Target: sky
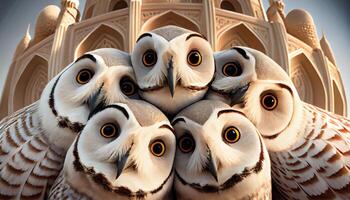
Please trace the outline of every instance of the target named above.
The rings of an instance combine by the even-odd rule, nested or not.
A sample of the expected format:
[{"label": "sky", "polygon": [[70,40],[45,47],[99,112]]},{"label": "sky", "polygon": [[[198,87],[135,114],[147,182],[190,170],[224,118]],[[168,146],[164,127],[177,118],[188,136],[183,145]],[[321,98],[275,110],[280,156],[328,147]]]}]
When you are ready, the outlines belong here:
[{"label": "sky", "polygon": [[[340,69],[341,74],[347,95],[348,105],[350,107],[350,57],[349,53],[350,47],[350,38],[348,37],[350,34],[350,1],[344,0],[284,0],[286,6],[285,10],[286,14],[291,10],[297,8],[302,8],[306,10],[312,15],[317,28],[319,39],[320,39],[323,32],[327,37],[333,50],[337,64]],[[18,43],[26,32],[29,23],[31,25],[30,31],[32,38],[34,32],[36,16],[46,6],[52,4],[60,6],[60,0],[0,0],[0,93],[1,95],[4,83],[13,54]],[[85,0],[80,0],[80,6],[79,8],[82,12]],[[263,0],[265,11],[268,7],[268,0]]]}]

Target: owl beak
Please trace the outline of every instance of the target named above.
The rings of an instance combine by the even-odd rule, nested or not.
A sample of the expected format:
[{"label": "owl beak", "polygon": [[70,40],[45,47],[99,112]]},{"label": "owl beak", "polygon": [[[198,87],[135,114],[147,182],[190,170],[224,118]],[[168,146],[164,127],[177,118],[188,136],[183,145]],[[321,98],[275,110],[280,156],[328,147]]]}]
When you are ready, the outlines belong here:
[{"label": "owl beak", "polygon": [[126,152],[126,153],[120,156],[119,155],[116,162],[117,168],[117,172],[116,179],[118,179],[118,178],[122,173],[125,167],[125,165],[127,162],[129,157],[130,149]]},{"label": "owl beak", "polygon": [[241,103],[244,99],[244,97],[246,93],[249,88],[250,83],[249,83],[245,85],[232,91],[230,94],[230,106],[232,106],[236,104]]},{"label": "owl beak", "polygon": [[96,92],[92,95],[91,95],[87,101],[87,104],[90,111],[91,111],[95,110],[99,105],[100,107],[100,104],[104,102],[104,97],[102,89],[103,87],[102,85],[97,92]]},{"label": "owl beak", "polygon": [[167,73],[168,86],[172,97],[174,96],[175,89],[176,85],[176,76],[175,71],[173,65],[173,58],[172,56],[169,60],[168,64]]},{"label": "owl beak", "polygon": [[213,158],[210,150],[208,150],[208,159],[206,167],[206,170],[213,176],[216,181],[217,182],[218,182],[217,169],[217,165],[214,159]]}]

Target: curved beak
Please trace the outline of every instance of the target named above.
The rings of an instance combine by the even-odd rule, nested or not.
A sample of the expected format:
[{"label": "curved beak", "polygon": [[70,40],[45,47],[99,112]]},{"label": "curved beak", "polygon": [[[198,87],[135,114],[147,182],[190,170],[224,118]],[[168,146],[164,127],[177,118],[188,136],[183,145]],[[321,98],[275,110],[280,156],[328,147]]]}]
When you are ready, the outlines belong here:
[{"label": "curved beak", "polygon": [[103,88],[103,85],[102,85],[97,92],[96,92],[92,95],[91,95],[87,101],[87,104],[90,111],[94,111],[97,107],[102,106],[102,104],[104,105],[105,100]]},{"label": "curved beak", "polygon": [[242,103],[244,99],[244,97],[246,93],[249,88],[250,83],[249,83],[245,85],[232,91],[229,95],[230,97],[230,106],[232,106],[236,104]]},{"label": "curved beak", "polygon": [[117,171],[116,179],[118,179],[119,175],[120,176],[124,169],[129,157],[130,149],[126,152],[126,153],[122,155],[117,157],[116,163]]},{"label": "curved beak", "polygon": [[212,156],[211,152],[208,148],[208,158],[207,162],[206,169],[214,178],[218,183],[217,169],[217,165],[215,161]]},{"label": "curved beak", "polygon": [[173,63],[173,58],[172,56],[169,60],[168,64],[167,73],[168,86],[171,94],[173,98],[174,94],[176,85],[176,74],[174,70]]}]

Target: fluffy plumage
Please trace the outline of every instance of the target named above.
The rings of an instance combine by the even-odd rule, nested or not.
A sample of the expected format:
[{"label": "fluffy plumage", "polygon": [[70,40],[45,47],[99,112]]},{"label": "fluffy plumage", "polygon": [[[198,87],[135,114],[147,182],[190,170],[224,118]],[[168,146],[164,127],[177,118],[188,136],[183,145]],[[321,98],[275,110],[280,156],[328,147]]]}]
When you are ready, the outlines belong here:
[{"label": "fluffy plumage", "polygon": [[[82,132],[68,151],[63,172],[50,193],[50,199],[70,199],[77,197],[80,199],[128,199],[132,198],[153,199],[170,199],[173,177],[173,172],[172,168],[176,147],[174,134],[169,121],[157,108],[143,101],[131,101],[126,104],[112,104],[94,111],[90,119]],[[104,128],[107,124],[115,126],[115,130],[114,134]],[[142,117],[150,119],[142,124],[137,121]],[[144,114],[137,111],[142,107]],[[152,145],[161,145],[156,147]]]},{"label": "fluffy plumage", "polygon": [[140,36],[132,53],[131,58],[140,92],[141,97],[153,104],[169,115],[173,115],[186,106],[203,98],[214,75],[214,61],[212,49],[208,41],[200,34],[181,28],[174,26],[168,26],[145,33]]},{"label": "fluffy plumage", "polygon": [[[132,85],[136,88],[133,82],[133,72],[130,63],[130,59],[128,54],[114,49],[101,49],[85,54],[67,67],[58,75],[49,82],[45,88],[39,101],[3,119],[0,125],[0,197],[7,199],[19,199],[24,198],[43,199],[46,191],[49,189],[62,167],[66,151],[73,141],[76,136],[84,126],[91,110],[102,102],[127,101],[129,97],[134,97],[138,90],[129,95],[125,95],[122,85]],[[120,76],[112,77],[108,75],[118,75]],[[106,58],[107,64],[104,61]]]},{"label": "fluffy plumage", "polygon": [[[220,88],[214,88],[208,98],[220,99],[228,104],[235,104],[233,108],[241,111],[252,121],[261,134],[271,157],[273,180],[282,197],[289,199],[350,199],[350,162],[349,158],[350,146],[349,136],[350,130],[349,119],[323,110],[312,105],[307,104],[301,101],[296,89],[291,80],[278,64],[262,53],[249,48],[239,47],[239,49],[226,50],[226,54],[231,56],[231,61],[238,61],[234,57],[238,54],[245,60],[255,59],[255,65],[247,65],[239,61],[239,65],[243,72],[233,77],[239,78],[246,70],[255,72],[255,77],[247,78],[244,82],[248,83],[244,89],[238,89],[236,93],[229,90],[229,95],[216,92],[230,88],[240,88],[241,86],[230,85],[230,80]],[[216,63],[222,63],[221,58],[217,57]],[[228,78],[220,77],[221,81]],[[219,69],[224,66],[220,64]],[[230,59],[228,55],[225,59]]]},{"label": "fluffy plumage", "polygon": [[268,154],[262,139],[254,125],[246,118],[244,114],[219,101],[210,101],[204,100],[191,105],[179,113],[174,119],[172,123],[176,132],[177,144],[177,151],[175,161],[175,188],[176,194],[179,199],[271,199],[271,186],[270,163]]}]

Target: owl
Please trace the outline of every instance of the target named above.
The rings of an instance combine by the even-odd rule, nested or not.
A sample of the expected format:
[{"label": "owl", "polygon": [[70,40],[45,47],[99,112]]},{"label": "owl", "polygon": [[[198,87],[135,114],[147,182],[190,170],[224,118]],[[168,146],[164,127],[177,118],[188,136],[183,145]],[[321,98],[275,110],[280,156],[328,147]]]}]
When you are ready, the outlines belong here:
[{"label": "owl", "polygon": [[172,123],[175,130],[177,142],[177,147],[175,161],[175,180],[174,185],[176,196],[181,199],[271,199],[271,171],[269,156],[266,148],[260,135],[254,125],[246,118],[245,114],[233,109],[228,105],[219,101],[202,100],[186,108],[175,117]]},{"label": "owl", "polygon": [[132,64],[134,69],[137,83],[140,89],[140,97],[153,104],[159,108],[168,115],[174,115],[183,108],[203,98],[208,89],[208,87],[213,78],[215,68],[212,48],[206,38],[201,34],[178,27],[174,26],[166,26],[149,32],[143,33],[138,39],[131,55]]},{"label": "owl", "polygon": [[91,111],[100,105],[115,101],[125,102],[130,98],[137,98],[137,87],[134,81],[134,77],[128,54],[114,49],[99,49],[85,54],[67,67],[47,84],[39,100],[33,104],[3,119],[0,126],[0,199],[16,199],[29,198],[42,199],[62,168],[66,151],[76,136],[83,128]]},{"label": "owl", "polygon": [[[218,79],[214,80],[212,89],[208,99],[221,99],[246,115],[258,129],[263,138],[270,155],[272,168],[272,179],[282,198],[291,199],[350,199],[350,193],[350,139],[350,123],[348,118],[331,113],[301,101],[296,89],[288,75],[284,72],[280,66],[267,56],[260,52],[248,48],[239,47],[222,52],[224,55],[215,55],[217,67]],[[239,83],[229,81],[234,79],[239,80],[243,78]],[[230,66],[226,63],[236,63]],[[231,69],[226,69],[228,65]]]},{"label": "owl", "polygon": [[176,141],[173,128],[164,114],[154,106],[146,102],[138,100],[133,100],[126,104],[118,103],[99,108],[92,113],[84,129],[74,142],[68,151],[63,170],[60,177],[56,181],[49,195],[49,199],[57,200],[64,199],[171,199],[173,180],[174,175],[173,170],[173,165],[176,149]]}]

